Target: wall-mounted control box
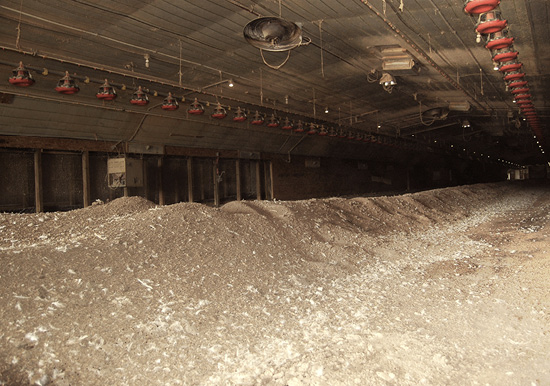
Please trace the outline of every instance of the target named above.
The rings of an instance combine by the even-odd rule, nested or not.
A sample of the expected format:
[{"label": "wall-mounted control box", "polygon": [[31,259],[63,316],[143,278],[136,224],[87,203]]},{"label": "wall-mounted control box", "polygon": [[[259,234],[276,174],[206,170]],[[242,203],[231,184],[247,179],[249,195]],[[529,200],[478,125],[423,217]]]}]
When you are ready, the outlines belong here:
[{"label": "wall-mounted control box", "polygon": [[125,157],[120,157],[118,158],[112,158],[108,159],[108,183],[110,188],[129,187],[143,187],[143,160]]}]

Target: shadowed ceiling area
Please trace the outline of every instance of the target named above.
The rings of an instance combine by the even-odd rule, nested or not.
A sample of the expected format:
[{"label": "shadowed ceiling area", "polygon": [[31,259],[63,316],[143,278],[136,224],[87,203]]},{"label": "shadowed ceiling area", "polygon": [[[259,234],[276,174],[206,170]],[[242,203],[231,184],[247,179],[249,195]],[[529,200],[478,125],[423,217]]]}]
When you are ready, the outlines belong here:
[{"label": "shadowed ceiling area", "polygon": [[[5,135],[56,137],[171,146],[367,159],[371,157],[413,157],[417,153],[438,153],[517,166],[548,163],[549,112],[550,52],[549,6],[547,1],[502,0],[499,6],[487,14],[468,14],[463,10],[468,3],[493,3],[493,1],[431,0],[320,0],[312,2],[297,0],[138,1],[25,1],[4,0],[0,6],[0,71],[1,75],[0,132]],[[257,18],[273,17],[299,29],[288,51],[261,50],[246,40],[242,32],[247,24],[256,32],[262,32]],[[19,87],[7,81],[21,61],[36,82],[32,86]],[[66,72],[81,90],[76,94],[61,94],[54,89]],[[118,95],[113,101],[99,99],[96,94],[106,79]],[[502,28],[493,35],[481,33],[476,43],[476,29],[484,31],[493,16]],[[129,103],[139,86],[150,102],[146,105]],[[176,110],[162,109],[169,94],[180,104]],[[204,114],[194,114],[190,106],[195,99],[204,109]],[[239,109],[248,116],[243,122],[233,118]],[[254,124],[256,115],[265,118],[261,124]],[[492,50],[486,47],[498,43],[505,46]],[[266,39],[266,47],[281,42]],[[396,84],[384,83],[390,75]],[[218,116],[212,116],[219,104]]]}]

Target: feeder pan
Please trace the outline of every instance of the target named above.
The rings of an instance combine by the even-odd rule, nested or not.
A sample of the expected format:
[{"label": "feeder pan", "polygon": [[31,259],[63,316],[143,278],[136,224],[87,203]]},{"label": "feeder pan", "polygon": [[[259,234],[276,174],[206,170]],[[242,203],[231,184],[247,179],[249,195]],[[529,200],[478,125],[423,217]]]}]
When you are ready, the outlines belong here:
[{"label": "feeder pan", "polygon": [[267,127],[274,128],[278,127],[279,125],[279,120],[274,116],[276,115],[272,114],[268,121],[267,126]]},{"label": "feeder pan", "polygon": [[350,131],[348,131],[347,134],[347,139],[351,140],[355,139],[356,136],[354,132]]},{"label": "feeder pan", "polygon": [[510,48],[502,48],[504,49],[494,50],[493,53],[492,60],[499,63],[508,62],[517,58],[519,54],[519,52],[511,50]]},{"label": "feeder pan", "polygon": [[204,114],[204,109],[202,105],[198,101],[196,97],[193,102],[191,104],[187,111],[189,114],[196,115],[200,115]]},{"label": "feeder pan", "polygon": [[219,102],[211,115],[212,118],[218,119],[222,119],[226,117],[227,115],[227,114],[226,110],[222,107],[220,103]]},{"label": "feeder pan", "polygon": [[364,137],[362,133],[357,133],[356,138],[355,136],[355,140],[359,141],[363,141],[363,139]]},{"label": "feeder pan", "polygon": [[510,71],[512,72],[508,72],[504,77],[504,81],[508,81],[521,79],[521,78],[525,77],[525,73],[523,73],[516,71]]},{"label": "feeder pan", "polygon": [[523,99],[529,99],[531,98],[531,94],[518,94],[520,95],[516,95],[515,94],[514,99],[518,100]]},{"label": "feeder pan", "polygon": [[530,99],[529,98],[531,97],[526,98],[528,99],[521,99],[516,101],[518,102],[515,102],[519,105],[520,104],[530,104],[532,103]]},{"label": "feeder pan", "polygon": [[263,124],[265,120],[263,116],[257,111],[256,112],[254,116],[251,120],[251,124],[256,125],[263,125]]},{"label": "feeder pan", "polygon": [[317,134],[318,132],[317,127],[314,123],[310,123],[308,126],[307,130],[307,134],[310,135]]},{"label": "feeder pan", "polygon": [[251,21],[244,28],[243,33],[245,40],[254,47],[267,51],[287,51],[302,45],[302,30],[297,24],[275,17],[262,17]]},{"label": "feeder pan", "polygon": [[305,128],[301,120],[299,120],[297,124],[294,128],[294,132],[298,132],[301,133],[305,131]]},{"label": "feeder pan", "polygon": [[507,84],[507,86],[510,88],[517,88],[522,87],[527,85],[529,83],[526,81],[512,81]]},{"label": "feeder pan", "polygon": [[173,97],[171,93],[169,92],[167,97],[164,100],[161,107],[163,110],[172,111],[177,110],[179,107],[177,100]]},{"label": "feeder pan", "polygon": [[337,137],[338,135],[337,131],[332,127],[330,128],[328,133],[329,137]]},{"label": "feeder pan", "polygon": [[148,95],[142,90],[141,86],[139,86],[137,91],[135,92],[134,93],[130,101],[131,104],[140,106],[144,106],[148,104],[149,102]]},{"label": "feeder pan", "polygon": [[345,129],[341,128],[338,131],[338,137],[341,138],[345,138],[347,137],[347,133]]},{"label": "feeder pan", "polygon": [[469,14],[479,14],[491,11],[495,8],[500,4],[500,0],[467,0],[464,4],[464,11]]},{"label": "feeder pan", "polygon": [[286,117],[281,128],[284,130],[289,130],[293,129],[294,126],[292,122],[287,118]]},{"label": "feeder pan", "polygon": [[321,125],[321,126],[318,133],[319,136],[327,136],[329,134],[327,128],[324,127],[324,125]]},{"label": "feeder pan", "polygon": [[66,71],[65,76],[59,80],[56,87],[55,88],[56,91],[62,94],[66,94],[68,95],[77,93],[80,90],[73,79],[70,76],[68,71]]},{"label": "feeder pan", "polygon": [[243,110],[239,107],[238,107],[234,115],[233,120],[233,121],[238,122],[242,122],[246,120],[247,118],[247,117]]},{"label": "feeder pan", "polygon": [[517,71],[521,68],[523,64],[522,63],[517,61],[518,60],[514,60],[509,63],[500,66],[499,71],[504,73],[509,72]]},{"label": "feeder pan", "polygon": [[498,32],[503,30],[507,25],[507,20],[502,20],[500,11],[490,11],[485,13],[481,13],[479,17],[479,21],[476,26],[475,31],[480,34],[488,35],[489,34]]},{"label": "feeder pan", "polygon": [[507,30],[498,31],[487,36],[485,48],[492,50],[502,49],[508,47],[512,45],[514,41],[514,37],[507,37],[508,32]]},{"label": "feeder pan", "polygon": [[530,88],[529,87],[525,87],[523,88],[515,88],[510,92],[513,94],[524,94],[529,92],[530,90]]},{"label": "feeder pan", "polygon": [[114,87],[109,84],[107,79],[105,79],[105,83],[101,86],[96,94],[96,96],[98,99],[110,101],[115,99],[117,96],[116,89],[115,91]]},{"label": "feeder pan", "polygon": [[25,87],[30,86],[35,83],[34,79],[30,73],[25,67],[21,61],[16,69],[12,70],[13,75],[9,79],[9,83],[21,87]]}]

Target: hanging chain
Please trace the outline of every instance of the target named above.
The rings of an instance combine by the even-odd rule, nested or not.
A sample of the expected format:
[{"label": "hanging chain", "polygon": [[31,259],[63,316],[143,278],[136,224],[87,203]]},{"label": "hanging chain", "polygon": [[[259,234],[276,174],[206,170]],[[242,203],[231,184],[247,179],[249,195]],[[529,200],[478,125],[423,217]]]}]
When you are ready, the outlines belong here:
[{"label": "hanging chain", "polygon": [[20,46],[21,28],[22,14],[23,0],[21,0],[20,5],[20,10],[18,24],[16,28],[17,32],[16,42],[15,45],[17,49],[18,49],[22,48]]},{"label": "hanging chain", "polygon": [[321,61],[321,70],[322,78],[325,78],[324,67],[324,56],[323,43],[322,26],[323,20],[322,18],[319,22],[319,27],[320,41]]}]

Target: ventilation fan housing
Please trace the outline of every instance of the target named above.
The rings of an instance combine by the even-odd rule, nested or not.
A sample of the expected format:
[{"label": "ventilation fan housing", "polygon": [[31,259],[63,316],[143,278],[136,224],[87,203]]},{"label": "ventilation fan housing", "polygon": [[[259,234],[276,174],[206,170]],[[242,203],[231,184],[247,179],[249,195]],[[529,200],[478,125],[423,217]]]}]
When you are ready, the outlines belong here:
[{"label": "ventilation fan housing", "polygon": [[302,44],[302,30],[297,24],[275,17],[262,17],[251,21],[244,28],[243,33],[245,40],[254,47],[267,51],[288,51]]}]

